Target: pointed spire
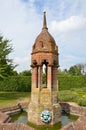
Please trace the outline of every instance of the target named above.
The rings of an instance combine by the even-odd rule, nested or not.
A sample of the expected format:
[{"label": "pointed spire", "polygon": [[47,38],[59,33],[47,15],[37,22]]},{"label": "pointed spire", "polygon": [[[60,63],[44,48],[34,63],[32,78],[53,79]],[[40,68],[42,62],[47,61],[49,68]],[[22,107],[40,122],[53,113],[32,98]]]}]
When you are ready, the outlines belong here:
[{"label": "pointed spire", "polygon": [[47,26],[46,17],[46,12],[44,10],[44,14],[43,23],[43,28],[41,29],[47,29],[48,30]]}]

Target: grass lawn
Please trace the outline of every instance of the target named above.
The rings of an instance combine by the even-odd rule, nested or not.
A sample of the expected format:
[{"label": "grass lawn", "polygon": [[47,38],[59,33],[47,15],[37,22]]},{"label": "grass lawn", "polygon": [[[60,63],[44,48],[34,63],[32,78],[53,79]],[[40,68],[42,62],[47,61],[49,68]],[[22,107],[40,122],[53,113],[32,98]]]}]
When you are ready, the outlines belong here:
[{"label": "grass lawn", "polygon": [[0,108],[7,107],[15,105],[24,100],[27,99],[29,100],[30,94],[29,92],[0,92]]},{"label": "grass lawn", "polygon": [[[59,96],[59,100],[62,101],[71,102],[75,102],[79,105],[84,106],[86,106],[86,88],[75,88],[71,90],[63,90],[59,91],[59,95],[57,96]],[[26,99],[27,100],[29,100],[30,96],[30,93],[28,92],[0,92],[0,108],[7,107],[15,105],[20,102]]]}]

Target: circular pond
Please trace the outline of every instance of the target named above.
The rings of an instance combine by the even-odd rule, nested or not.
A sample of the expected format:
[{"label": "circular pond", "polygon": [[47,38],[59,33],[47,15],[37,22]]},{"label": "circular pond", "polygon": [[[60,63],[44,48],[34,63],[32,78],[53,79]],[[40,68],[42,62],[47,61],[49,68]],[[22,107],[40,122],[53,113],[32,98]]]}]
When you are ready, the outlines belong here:
[{"label": "circular pond", "polygon": [[37,130],[58,130],[62,128],[64,126],[71,122],[73,122],[78,119],[78,117],[73,115],[68,114],[64,112],[62,113],[61,122],[58,123],[53,126],[40,126],[34,125],[30,123],[28,123],[27,112],[21,112],[23,113],[12,116],[13,121],[17,123],[23,123],[28,125],[36,129]]}]

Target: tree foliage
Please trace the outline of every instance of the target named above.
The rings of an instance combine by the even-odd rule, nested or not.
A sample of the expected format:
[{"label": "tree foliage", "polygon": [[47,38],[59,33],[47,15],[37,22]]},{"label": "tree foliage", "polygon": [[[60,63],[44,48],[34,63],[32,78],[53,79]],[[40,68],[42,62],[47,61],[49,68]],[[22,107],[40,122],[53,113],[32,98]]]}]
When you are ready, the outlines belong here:
[{"label": "tree foliage", "polygon": [[20,71],[19,76],[31,76],[31,70],[25,70],[21,72]]},{"label": "tree foliage", "polygon": [[0,81],[0,91],[7,91],[11,92],[15,91],[24,92],[25,91],[26,92],[30,92],[31,90],[31,76],[10,76],[8,77],[7,77]]},{"label": "tree foliage", "polygon": [[8,56],[12,51],[13,50],[9,40],[5,39],[4,41],[3,36],[0,36],[0,78],[4,78],[6,76],[13,75],[14,73],[14,71],[13,71],[16,66],[13,65],[13,60],[8,58]]},{"label": "tree foliage", "polygon": [[68,74],[75,75],[81,75],[81,70],[75,65],[71,67],[70,68],[68,72],[70,73]]},{"label": "tree foliage", "polygon": [[85,70],[86,64],[77,64],[75,65],[70,67],[68,71],[69,74],[74,75],[85,75]]}]

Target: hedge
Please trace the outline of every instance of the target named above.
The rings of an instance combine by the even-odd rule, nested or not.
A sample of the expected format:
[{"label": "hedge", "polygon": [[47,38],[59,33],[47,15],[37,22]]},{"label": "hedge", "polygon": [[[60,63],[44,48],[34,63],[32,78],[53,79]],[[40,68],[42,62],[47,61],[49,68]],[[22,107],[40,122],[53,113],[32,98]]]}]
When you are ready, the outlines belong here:
[{"label": "hedge", "polygon": [[58,76],[58,82],[59,90],[73,90],[75,88],[85,88],[86,86],[86,76],[65,76],[61,77],[63,76]]},{"label": "hedge", "polygon": [[[0,91],[13,91],[26,92],[30,92],[31,90],[31,77],[29,76],[22,76],[24,77],[20,76],[10,76],[12,77],[8,77],[1,81],[0,82]],[[58,82],[59,90],[72,90],[76,88],[80,88],[81,90],[82,86],[85,90],[86,86],[86,76],[58,76]]]},{"label": "hedge", "polygon": [[20,77],[22,76],[10,76],[12,77],[8,77],[1,81],[0,82],[0,91],[10,91],[14,92],[12,91],[26,92],[26,91],[29,92],[31,91],[31,77],[29,76]]}]

